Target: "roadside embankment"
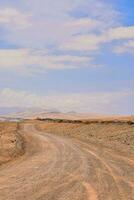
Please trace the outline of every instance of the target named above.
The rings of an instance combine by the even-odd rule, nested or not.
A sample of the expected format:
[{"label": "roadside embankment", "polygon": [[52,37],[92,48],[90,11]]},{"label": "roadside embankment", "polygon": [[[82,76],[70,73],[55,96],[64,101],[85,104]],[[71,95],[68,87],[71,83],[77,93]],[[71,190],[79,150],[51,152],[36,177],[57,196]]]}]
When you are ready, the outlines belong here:
[{"label": "roadside embankment", "polygon": [[10,161],[18,156],[23,154],[24,149],[23,148],[23,141],[21,136],[18,131],[19,127],[18,123],[14,122],[0,122],[0,165],[9,161]]}]

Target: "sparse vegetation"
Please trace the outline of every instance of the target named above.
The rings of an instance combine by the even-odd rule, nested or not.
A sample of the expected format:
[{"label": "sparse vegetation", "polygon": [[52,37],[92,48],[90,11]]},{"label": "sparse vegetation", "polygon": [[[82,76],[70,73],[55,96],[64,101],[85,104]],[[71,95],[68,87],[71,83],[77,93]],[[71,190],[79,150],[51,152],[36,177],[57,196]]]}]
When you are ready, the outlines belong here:
[{"label": "sparse vegetation", "polygon": [[128,119],[121,120],[117,119],[107,119],[109,120],[103,119],[98,119],[82,120],[74,120],[64,119],[60,119],[44,118],[45,119],[41,118],[37,118],[37,120],[47,122],[61,123],[65,123],[78,124],[94,124],[92,123],[97,124],[119,124],[119,125],[123,124],[134,125],[134,120]]}]

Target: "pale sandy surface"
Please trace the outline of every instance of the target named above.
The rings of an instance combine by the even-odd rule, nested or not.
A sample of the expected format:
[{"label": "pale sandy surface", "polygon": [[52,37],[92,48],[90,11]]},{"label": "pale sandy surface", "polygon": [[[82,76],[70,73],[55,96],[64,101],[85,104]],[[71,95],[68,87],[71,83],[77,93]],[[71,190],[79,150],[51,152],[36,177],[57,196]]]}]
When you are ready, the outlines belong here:
[{"label": "pale sandy surface", "polygon": [[17,123],[7,122],[0,122],[0,165],[11,160],[17,156],[21,154],[22,154],[23,149],[22,148],[22,142],[20,137],[17,133]]},{"label": "pale sandy surface", "polygon": [[41,126],[37,127],[44,130],[38,131],[33,123],[26,123],[21,125],[20,133],[24,139],[25,145],[25,154],[10,162],[5,165],[0,166],[0,200],[134,200],[134,160],[132,156],[126,155],[123,154],[106,146],[99,145],[89,141],[85,141],[79,138],[61,135],[58,135],[58,132],[53,134],[48,134],[48,127]]},{"label": "pale sandy surface", "polygon": [[78,139],[88,143],[93,143],[97,145],[102,145],[102,147],[108,147],[125,154],[127,156],[134,156],[134,124],[130,125],[126,123],[112,123],[112,122],[107,124],[95,123],[88,124],[76,123],[65,123],[45,122],[37,122],[36,126],[39,130],[48,132],[56,135],[69,137]]}]

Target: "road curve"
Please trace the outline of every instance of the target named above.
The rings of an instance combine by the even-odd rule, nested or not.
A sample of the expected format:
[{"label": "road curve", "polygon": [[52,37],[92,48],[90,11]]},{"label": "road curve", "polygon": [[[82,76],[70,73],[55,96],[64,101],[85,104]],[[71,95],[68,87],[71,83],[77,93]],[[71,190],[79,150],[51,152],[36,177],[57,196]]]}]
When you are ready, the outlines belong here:
[{"label": "road curve", "polygon": [[21,133],[25,141],[25,154],[21,157],[7,164],[0,167],[0,200],[134,200],[134,160],[122,156],[109,149],[101,148],[91,144],[90,145],[75,139],[69,139],[37,131],[33,124],[24,124]]}]

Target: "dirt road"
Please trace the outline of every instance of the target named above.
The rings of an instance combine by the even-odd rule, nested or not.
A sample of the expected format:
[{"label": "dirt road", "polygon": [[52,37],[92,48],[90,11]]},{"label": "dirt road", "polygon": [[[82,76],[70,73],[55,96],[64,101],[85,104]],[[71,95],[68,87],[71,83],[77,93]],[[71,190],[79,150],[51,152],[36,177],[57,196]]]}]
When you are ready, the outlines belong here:
[{"label": "dirt road", "polygon": [[21,157],[11,162],[0,167],[0,200],[134,200],[134,160],[122,156],[107,148],[101,148],[94,145],[85,143],[75,139],[69,139],[62,137],[37,131],[32,124],[26,124],[22,127],[21,133],[25,140],[25,154]]}]

